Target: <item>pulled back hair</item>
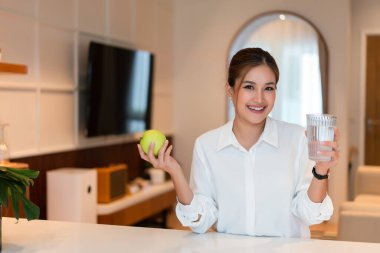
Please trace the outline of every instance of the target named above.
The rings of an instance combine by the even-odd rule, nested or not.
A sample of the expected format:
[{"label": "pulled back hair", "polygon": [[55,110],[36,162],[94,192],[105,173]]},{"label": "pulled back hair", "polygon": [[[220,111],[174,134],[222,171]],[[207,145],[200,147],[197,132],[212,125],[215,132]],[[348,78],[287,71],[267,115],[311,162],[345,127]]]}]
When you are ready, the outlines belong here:
[{"label": "pulled back hair", "polygon": [[275,60],[268,52],[259,48],[246,48],[239,51],[235,54],[231,60],[229,67],[228,74],[228,83],[230,87],[234,87],[236,80],[241,78],[245,76],[249,71],[251,69],[255,67],[263,65],[267,65],[273,72],[275,76],[276,81],[276,85],[279,79],[279,70]]}]

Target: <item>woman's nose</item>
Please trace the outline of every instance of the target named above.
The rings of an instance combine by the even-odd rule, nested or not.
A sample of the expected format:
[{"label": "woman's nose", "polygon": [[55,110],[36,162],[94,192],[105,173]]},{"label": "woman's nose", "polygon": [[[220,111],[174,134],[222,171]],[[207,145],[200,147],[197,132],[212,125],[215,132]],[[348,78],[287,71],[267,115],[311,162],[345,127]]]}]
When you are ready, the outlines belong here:
[{"label": "woman's nose", "polygon": [[254,93],[254,101],[257,103],[261,103],[263,101],[263,97],[264,95],[262,90],[256,90]]}]

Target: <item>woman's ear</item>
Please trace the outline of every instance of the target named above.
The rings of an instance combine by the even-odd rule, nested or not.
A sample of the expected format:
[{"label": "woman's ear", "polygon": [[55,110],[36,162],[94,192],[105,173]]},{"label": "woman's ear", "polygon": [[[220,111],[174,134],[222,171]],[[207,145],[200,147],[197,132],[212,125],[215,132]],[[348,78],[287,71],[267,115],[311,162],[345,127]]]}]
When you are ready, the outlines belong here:
[{"label": "woman's ear", "polygon": [[233,92],[233,87],[231,87],[227,82],[225,86],[227,97],[228,95],[231,99],[232,98]]}]

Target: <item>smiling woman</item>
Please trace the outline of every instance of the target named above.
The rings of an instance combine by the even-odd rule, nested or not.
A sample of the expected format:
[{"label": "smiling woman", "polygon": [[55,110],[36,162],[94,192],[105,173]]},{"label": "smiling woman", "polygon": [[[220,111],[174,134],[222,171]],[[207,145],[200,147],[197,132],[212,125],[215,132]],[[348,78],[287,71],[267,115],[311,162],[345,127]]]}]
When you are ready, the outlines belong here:
[{"label": "smiling woman", "polygon": [[[260,47],[269,52],[275,57],[282,75],[278,85],[278,92],[275,105],[273,110],[270,115],[277,119],[305,126],[306,122],[305,114],[327,112],[327,48],[323,38],[314,25],[302,17],[296,14],[287,12],[274,12],[261,15],[249,21],[237,34],[234,39],[229,51],[229,60],[238,50],[248,47]],[[234,118],[234,111],[232,103],[228,104],[228,119]]]},{"label": "smiling woman", "polygon": [[[309,225],[323,222],[331,217],[333,209],[331,200],[327,193],[327,177],[328,169],[336,165],[339,157],[337,149],[325,154],[331,157],[329,162],[313,162],[307,158],[307,140],[302,127],[282,121],[276,120],[269,116],[276,100],[276,85],[279,78],[279,71],[275,60],[270,53],[260,48],[244,48],[234,55],[229,63],[226,91],[234,105],[235,117],[224,125],[203,134],[196,139],[193,154],[193,161],[191,169],[190,184],[186,180],[181,166],[171,154],[172,147],[166,141],[155,158],[152,145],[147,156],[140,150],[140,157],[157,168],[168,172],[172,179],[176,191],[178,202],[176,208],[177,217],[183,226],[187,226],[197,233],[204,233],[213,227],[219,232],[257,236],[310,237]],[[337,147],[338,138],[326,145]]]}]

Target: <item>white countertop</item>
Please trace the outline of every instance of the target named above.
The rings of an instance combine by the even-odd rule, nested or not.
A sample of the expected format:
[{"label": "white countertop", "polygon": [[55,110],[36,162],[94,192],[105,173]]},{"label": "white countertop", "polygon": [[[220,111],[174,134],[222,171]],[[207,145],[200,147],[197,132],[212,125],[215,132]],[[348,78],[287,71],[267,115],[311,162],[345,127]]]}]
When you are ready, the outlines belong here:
[{"label": "white countertop", "polygon": [[58,253],[62,252],[69,253],[77,252],[84,253],[89,252],[93,253],[100,252],[112,253],[125,252],[134,252],[138,253],[149,252],[181,253],[202,252],[240,253],[244,252],[265,253],[287,252],[296,253],[335,253],[339,252],[350,253],[357,252],[380,253],[380,244],[334,241],[306,239],[263,238],[240,236],[213,232],[204,234],[197,234],[187,231],[120,226],[62,222],[39,220],[28,221],[21,219],[16,225],[16,220],[12,218],[3,218],[3,253],[14,252],[31,252],[35,253],[50,252]]}]

